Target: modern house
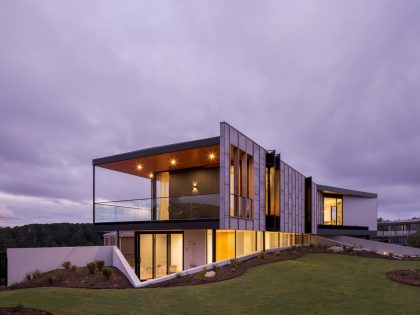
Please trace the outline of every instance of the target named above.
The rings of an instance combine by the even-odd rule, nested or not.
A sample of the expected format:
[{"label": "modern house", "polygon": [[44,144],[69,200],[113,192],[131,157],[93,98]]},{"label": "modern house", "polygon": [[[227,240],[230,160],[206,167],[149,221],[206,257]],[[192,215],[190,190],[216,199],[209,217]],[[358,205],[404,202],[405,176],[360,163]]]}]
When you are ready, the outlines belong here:
[{"label": "modern house", "polygon": [[414,219],[402,220],[386,221],[382,221],[378,222],[378,230],[376,240],[388,243],[403,245],[406,245],[408,236],[417,232],[420,231],[420,218],[412,218]]},{"label": "modern house", "polygon": [[[105,245],[118,245],[142,281],[213,262],[242,256],[261,251],[301,244],[308,243],[311,235],[347,235],[367,238],[377,233],[377,194],[369,193],[317,184],[311,177],[307,177],[282,160],[280,154],[272,150],[267,150],[228,124],[223,121],[220,125],[220,135],[210,138],[156,147],[100,158],[93,160],[93,221],[98,230],[110,232],[105,237]],[[150,182],[150,195],[141,199],[103,202],[95,200],[95,171],[97,167],[128,174]]]}]

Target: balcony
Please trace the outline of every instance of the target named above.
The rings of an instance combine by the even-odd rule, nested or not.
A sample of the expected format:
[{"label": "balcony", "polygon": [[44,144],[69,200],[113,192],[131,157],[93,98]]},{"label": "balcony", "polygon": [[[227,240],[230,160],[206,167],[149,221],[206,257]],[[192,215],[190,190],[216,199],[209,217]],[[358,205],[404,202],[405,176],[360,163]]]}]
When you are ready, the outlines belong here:
[{"label": "balcony", "polygon": [[205,195],[197,195],[174,197],[153,198],[129,200],[98,202],[94,204],[95,212],[94,223],[130,222],[167,221],[180,220],[219,219],[219,194],[207,194]]}]

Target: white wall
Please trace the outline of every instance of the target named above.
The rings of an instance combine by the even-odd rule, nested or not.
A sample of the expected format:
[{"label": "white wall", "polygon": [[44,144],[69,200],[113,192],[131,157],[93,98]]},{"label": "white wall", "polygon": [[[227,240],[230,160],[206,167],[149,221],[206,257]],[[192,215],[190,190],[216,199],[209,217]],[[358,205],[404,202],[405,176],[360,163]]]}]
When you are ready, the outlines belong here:
[{"label": "white wall", "polygon": [[377,231],[377,214],[378,202],[377,198],[366,198],[347,196],[343,196],[343,225],[356,226],[368,226],[370,230]]},{"label": "white wall", "polygon": [[184,230],[184,269],[188,269],[193,267],[190,265],[200,266],[206,264],[206,230]]},{"label": "white wall", "polygon": [[34,248],[11,248],[7,249],[8,265],[8,284],[10,285],[24,280],[26,273],[31,272],[37,269],[42,272],[47,272],[53,270],[62,268],[62,263],[66,261],[70,261],[72,265],[83,266],[90,262],[97,260],[103,260],[106,266],[113,266],[120,270],[129,280],[134,285],[140,282],[126,260],[117,247],[111,246],[84,246],[82,247],[56,247]]}]

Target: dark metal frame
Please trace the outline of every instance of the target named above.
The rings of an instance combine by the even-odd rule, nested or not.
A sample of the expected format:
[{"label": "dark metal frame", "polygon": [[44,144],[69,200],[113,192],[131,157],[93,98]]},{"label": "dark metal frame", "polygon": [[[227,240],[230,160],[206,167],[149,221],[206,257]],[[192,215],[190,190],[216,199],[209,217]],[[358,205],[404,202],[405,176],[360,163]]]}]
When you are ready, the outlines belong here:
[{"label": "dark metal frame", "polygon": [[8,284],[8,279],[7,274],[8,270],[7,253],[0,253],[0,287],[6,287]]},{"label": "dark metal frame", "polygon": [[135,255],[135,271],[136,275],[140,278],[140,266],[141,262],[140,251],[140,234],[152,234],[152,279],[156,277],[156,271],[155,267],[156,259],[156,234],[165,234],[167,237],[166,244],[167,255],[166,264],[166,270],[168,275],[169,267],[169,262],[171,251],[170,253],[171,238],[167,236],[175,234],[182,234],[182,270],[184,270],[184,250],[185,246],[184,239],[185,241],[184,232],[185,231],[136,231],[134,237]]}]

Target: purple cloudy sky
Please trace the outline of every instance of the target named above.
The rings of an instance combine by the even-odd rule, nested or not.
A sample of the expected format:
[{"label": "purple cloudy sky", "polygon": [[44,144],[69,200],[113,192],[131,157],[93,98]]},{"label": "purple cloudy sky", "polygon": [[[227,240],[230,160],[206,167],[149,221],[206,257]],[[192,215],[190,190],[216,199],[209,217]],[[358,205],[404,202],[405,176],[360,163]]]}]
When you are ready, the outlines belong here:
[{"label": "purple cloudy sky", "polygon": [[[266,148],[280,150],[285,161],[320,183],[375,192],[380,195],[379,215],[388,219],[420,217],[420,1],[193,1],[6,1],[0,3],[0,226],[39,222],[91,222],[91,162],[94,158],[152,146],[219,135],[219,121],[227,121]],[[125,197],[145,197],[144,184],[128,175],[115,176],[104,171],[99,173],[98,198],[111,199],[118,194]]]}]

